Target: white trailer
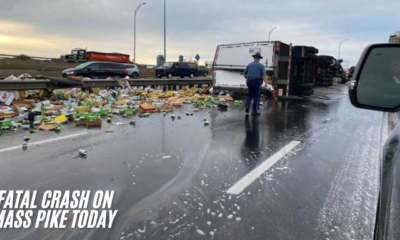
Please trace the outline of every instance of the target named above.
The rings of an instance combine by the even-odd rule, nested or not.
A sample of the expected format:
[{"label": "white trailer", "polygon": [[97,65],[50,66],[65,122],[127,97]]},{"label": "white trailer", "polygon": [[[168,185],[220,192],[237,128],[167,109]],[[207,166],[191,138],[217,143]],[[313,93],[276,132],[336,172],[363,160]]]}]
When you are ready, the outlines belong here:
[{"label": "white trailer", "polygon": [[[243,92],[247,91],[246,81],[243,75],[247,65],[253,61],[252,55],[259,51],[264,58],[260,61],[265,67],[268,75],[272,77],[273,81],[272,86],[286,88],[278,92],[281,94],[287,94],[286,86],[289,73],[289,58],[290,46],[279,42],[253,42],[249,43],[245,43],[222,45],[218,45],[215,56],[213,68],[214,72],[213,76],[214,88],[216,90],[229,90],[235,92]],[[280,86],[282,81],[281,81],[283,77],[285,87]]]}]

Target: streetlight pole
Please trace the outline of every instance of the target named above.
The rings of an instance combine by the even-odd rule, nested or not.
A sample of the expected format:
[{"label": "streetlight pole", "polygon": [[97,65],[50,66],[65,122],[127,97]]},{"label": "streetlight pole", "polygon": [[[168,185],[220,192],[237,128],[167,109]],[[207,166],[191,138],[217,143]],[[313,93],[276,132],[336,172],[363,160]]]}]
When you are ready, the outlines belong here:
[{"label": "streetlight pole", "polygon": [[166,49],[166,0],[164,0],[164,63],[167,62]]},{"label": "streetlight pole", "polygon": [[270,38],[272,33],[275,29],[279,29],[280,27],[281,26],[277,26],[273,28],[269,31],[268,39],[268,43],[270,43]]},{"label": "streetlight pole", "polygon": [[134,57],[133,62],[136,63],[136,19],[137,13],[142,5],[144,5],[147,3],[143,3],[139,4],[135,11],[134,18]]},{"label": "streetlight pole", "polygon": [[341,45],[345,42],[350,40],[348,39],[346,39],[340,42],[339,43],[339,49],[338,56],[338,60],[340,60],[341,50]]}]

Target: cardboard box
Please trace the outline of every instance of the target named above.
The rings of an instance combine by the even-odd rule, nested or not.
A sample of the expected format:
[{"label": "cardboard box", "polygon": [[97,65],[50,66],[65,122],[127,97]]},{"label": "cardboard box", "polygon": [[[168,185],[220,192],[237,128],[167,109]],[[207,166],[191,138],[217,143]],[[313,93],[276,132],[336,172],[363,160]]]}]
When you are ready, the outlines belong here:
[{"label": "cardboard box", "polygon": [[77,127],[82,126],[86,126],[86,121],[84,120],[79,120],[75,121],[75,126]]},{"label": "cardboard box", "polygon": [[10,92],[0,91],[0,102],[2,102],[9,106],[13,101],[15,97],[13,93]]},{"label": "cardboard box", "polygon": [[143,112],[149,112],[154,111],[156,110],[154,106],[151,104],[146,102],[142,104],[140,104],[140,110]]},{"label": "cardboard box", "polygon": [[100,127],[101,129],[102,123],[101,119],[95,119],[92,121],[88,121],[87,123],[87,127],[90,128]]}]

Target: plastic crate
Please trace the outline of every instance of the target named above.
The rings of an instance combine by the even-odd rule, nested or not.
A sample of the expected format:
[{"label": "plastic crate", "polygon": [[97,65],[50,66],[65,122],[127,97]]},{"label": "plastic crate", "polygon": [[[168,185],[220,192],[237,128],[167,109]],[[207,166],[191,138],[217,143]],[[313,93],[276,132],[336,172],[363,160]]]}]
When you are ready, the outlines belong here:
[{"label": "plastic crate", "polygon": [[2,129],[8,129],[12,127],[12,124],[10,120],[3,120],[2,122],[1,120],[1,125],[0,125]]},{"label": "plastic crate", "polygon": [[133,110],[129,109],[126,109],[124,112],[125,115],[128,116],[132,116],[133,114]]}]

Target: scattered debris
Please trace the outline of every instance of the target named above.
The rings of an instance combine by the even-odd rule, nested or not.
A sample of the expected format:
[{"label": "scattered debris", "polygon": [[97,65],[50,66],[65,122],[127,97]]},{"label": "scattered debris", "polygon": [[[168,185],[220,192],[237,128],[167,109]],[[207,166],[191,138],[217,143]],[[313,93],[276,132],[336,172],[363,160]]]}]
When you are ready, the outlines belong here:
[{"label": "scattered debris", "polygon": [[78,157],[85,158],[87,158],[87,151],[83,149],[80,149],[78,152]]},{"label": "scattered debris", "polygon": [[102,124],[102,123],[101,119],[92,119],[94,120],[90,120],[86,122],[86,126],[89,128],[93,128],[97,127],[101,128]]},{"label": "scattered debris", "polygon": [[39,130],[43,130],[50,131],[54,130],[58,125],[56,124],[43,124],[39,126]]},{"label": "scattered debris", "polygon": [[219,106],[218,107],[220,111],[227,111],[229,106],[230,105],[226,104],[221,103],[217,105]]},{"label": "scattered debris", "polygon": [[228,94],[227,95],[226,94],[224,98],[225,100],[226,101],[233,101],[234,99]]},{"label": "scattered debris", "polygon": [[22,148],[24,151],[27,150],[28,147],[27,142],[28,141],[24,141],[22,145]]},{"label": "scattered debris", "polygon": [[55,134],[56,133],[60,133],[61,129],[61,128],[58,124],[54,129]]},{"label": "scattered debris", "polygon": [[204,236],[205,234],[202,230],[198,229],[195,231],[200,235]]},{"label": "scattered debris", "polygon": [[26,142],[30,141],[30,135],[29,134],[24,137],[24,142]]},{"label": "scattered debris", "polygon": [[111,123],[116,126],[126,125],[126,123],[118,122],[114,122],[116,123]]},{"label": "scattered debris", "polygon": [[[73,122],[76,127],[101,128],[103,120],[110,124],[118,126],[125,125],[125,123],[119,122],[113,122],[114,115],[118,115],[126,118],[134,118],[134,116],[145,118],[150,117],[150,113],[160,112],[165,116],[169,113],[180,107],[185,106],[186,116],[193,116],[195,112],[214,107],[219,105],[223,108],[227,106],[226,101],[234,101],[230,95],[215,97],[204,94],[209,94],[209,88],[192,88],[184,87],[178,91],[164,91],[160,88],[154,89],[150,87],[131,87],[127,85],[125,79],[118,79],[122,88],[100,88],[82,89],[78,88],[49,90],[34,90],[0,91],[0,130],[15,130],[21,128],[34,133],[35,126],[39,126],[39,130],[52,131],[57,133],[61,131],[62,125]],[[11,76],[6,79],[16,80],[33,79],[29,74],[24,74],[20,76]],[[182,115],[171,113],[172,120],[178,119],[182,119]],[[132,119],[127,119],[130,125],[135,126],[136,122]],[[81,78],[76,77],[71,79],[75,81],[85,81]],[[204,124],[209,126],[209,122],[205,120]],[[191,103],[191,107],[186,106]]]},{"label": "scattered debris", "polygon": [[65,115],[63,114],[55,118],[53,122],[57,123],[59,124],[64,123],[68,121]]}]

